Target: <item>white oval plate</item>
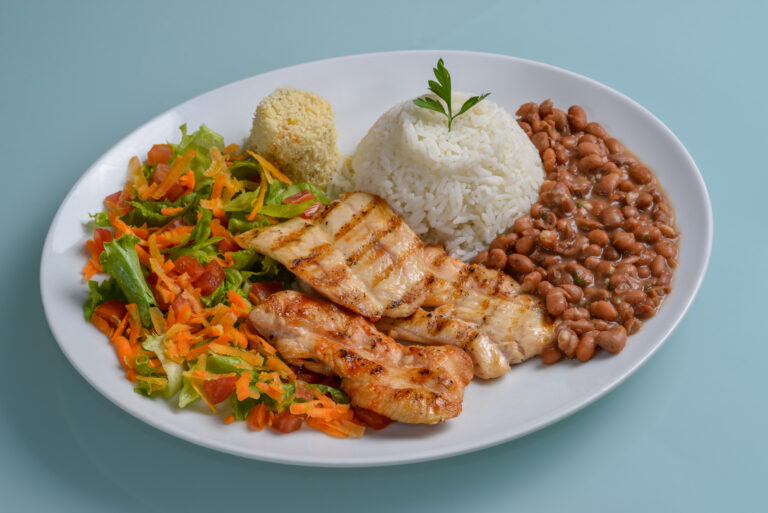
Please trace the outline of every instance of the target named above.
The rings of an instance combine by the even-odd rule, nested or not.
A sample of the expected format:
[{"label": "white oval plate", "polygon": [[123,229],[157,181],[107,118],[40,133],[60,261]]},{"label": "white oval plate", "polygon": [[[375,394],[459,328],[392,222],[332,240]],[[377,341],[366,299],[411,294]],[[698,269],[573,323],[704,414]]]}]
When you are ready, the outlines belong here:
[{"label": "white oval plate", "polygon": [[[283,463],[323,466],[371,466],[421,461],[469,452],[511,440],[546,426],[574,412],[608,392],[644,363],[665,341],[687,311],[705,274],[712,243],[712,212],[704,182],[692,158],[671,131],[647,110],[618,92],[585,77],[544,64],[498,55],[451,51],[408,51],[344,57],[304,64],[248,78],[206,93],[162,114],[131,133],[95,162],[72,188],[54,218],[44,246],[41,267],[41,293],[48,322],[64,354],[89,383],[118,406],[155,427],[196,444],[250,458]],[[101,210],[104,196],[122,188],[130,156],[144,155],[153,143],[179,139],[178,126],[186,122],[193,131],[202,122],[223,135],[227,143],[242,143],[250,128],[252,115],[258,101],[278,86],[293,86],[322,94],[334,107],[342,152],[349,154],[379,115],[398,102],[424,93],[433,66],[440,57],[444,58],[457,90],[492,93],[491,99],[513,113],[521,103],[551,98],[562,109],[576,103],[654,169],[679,215],[677,221],[682,234],[679,265],[674,278],[674,290],[657,315],[629,339],[626,349],[615,357],[602,353],[586,365],[567,362],[544,368],[537,359],[516,367],[501,379],[486,383],[473,382],[466,391],[463,414],[458,418],[436,426],[395,424],[380,432],[369,431],[361,440],[336,440],[308,428],[287,436],[249,432],[242,422],[226,427],[219,417],[192,410],[180,410],[161,400],[150,400],[135,393],[118,364],[113,349],[101,333],[83,319],[82,308],[88,289],[81,281],[88,214]]]}]

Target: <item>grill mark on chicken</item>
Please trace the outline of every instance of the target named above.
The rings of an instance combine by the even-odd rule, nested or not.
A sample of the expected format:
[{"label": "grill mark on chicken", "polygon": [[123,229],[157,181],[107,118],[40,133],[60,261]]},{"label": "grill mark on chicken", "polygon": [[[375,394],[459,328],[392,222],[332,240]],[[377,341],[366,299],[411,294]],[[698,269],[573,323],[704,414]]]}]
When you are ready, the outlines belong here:
[{"label": "grill mark on chicken", "polygon": [[288,233],[285,235],[277,239],[270,247],[271,251],[276,251],[285,247],[294,242],[300,240],[303,235],[312,228],[312,224],[308,222],[304,224],[298,229]]},{"label": "grill mark on chicken", "polygon": [[335,250],[335,249],[329,242],[315,247],[305,256],[299,257],[290,262],[290,263],[287,267],[297,275],[300,271],[301,267],[316,264],[321,259]]},{"label": "grill mark on chicken", "polygon": [[[383,200],[377,196],[373,196],[373,198],[363,209],[358,212],[346,223],[334,233],[333,237],[334,241],[343,237],[350,231],[363,221],[373,210],[382,204]],[[327,214],[323,216],[323,220],[327,219]]]}]

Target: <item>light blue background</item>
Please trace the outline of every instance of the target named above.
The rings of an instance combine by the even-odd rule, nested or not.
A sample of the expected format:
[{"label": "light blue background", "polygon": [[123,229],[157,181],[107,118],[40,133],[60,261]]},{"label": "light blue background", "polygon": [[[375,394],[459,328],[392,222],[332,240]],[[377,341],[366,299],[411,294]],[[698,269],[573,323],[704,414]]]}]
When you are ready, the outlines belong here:
[{"label": "light blue background", "polygon": [[[0,405],[0,511],[156,512],[175,511],[646,511],[765,511],[768,470],[766,267],[766,170],[768,10],[764,2],[580,1],[519,2],[441,1],[410,6],[410,2],[185,2],[2,2],[0,8],[0,140],[2,199]],[[88,386],[63,357],[45,324],[38,289],[38,266],[44,236],[59,203],[83,171],[115,142],[154,115],[205,91],[254,74],[315,59],[363,52],[425,48],[463,49],[501,53],[542,61],[576,71],[616,88],[650,109],[678,135],[696,160],[709,187],[715,215],[715,245],[707,278],[691,311],[664,347],[634,376],[603,399],[558,424],[503,446],[437,462],[377,469],[326,470],[267,464],[216,453],[172,438],[121,411]]]}]

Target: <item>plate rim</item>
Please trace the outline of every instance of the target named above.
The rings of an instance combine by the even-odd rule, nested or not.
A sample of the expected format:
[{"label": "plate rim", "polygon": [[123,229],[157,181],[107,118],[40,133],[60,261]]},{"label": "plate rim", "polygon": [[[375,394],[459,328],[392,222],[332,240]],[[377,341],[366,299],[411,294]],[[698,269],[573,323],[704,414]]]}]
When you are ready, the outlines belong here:
[{"label": "plate rim", "polygon": [[[40,292],[45,318],[54,339],[67,360],[87,383],[121,410],[163,432],[198,446],[249,459],[281,464],[314,467],[341,467],[354,468],[401,465],[448,458],[482,450],[523,437],[560,421],[598,400],[630,377],[654,355],[669,338],[687,314],[698,294],[709,267],[712,252],[714,227],[711,199],[701,171],[687,149],[673,131],[653,113],[630,97],[611,87],[586,76],[561,67],[538,61],[497,53],[460,50],[419,49],[351,54],[303,62],[242,78],[206,91],[167,109],[143,123],[115,142],[80,175],[60,203],[48,229],[42,249],[39,278]],[[521,430],[465,444],[457,448],[430,449],[405,458],[381,456],[363,461],[348,459],[304,459],[292,456],[277,457],[261,455],[229,446],[214,439],[203,439],[180,428],[156,420],[144,412],[126,408],[109,388],[93,380],[60,340],[51,320],[51,305],[45,291],[47,262],[51,258],[54,229],[60,221],[64,207],[93,169],[105,161],[115,148],[164,116],[206,95],[257,77],[263,77],[312,64],[328,65],[345,60],[394,56],[433,55],[448,56],[457,55],[498,59],[503,61],[523,63],[570,75],[608,93],[616,95],[646,115],[669,139],[695,172],[695,186],[699,195],[705,199],[704,223],[706,230],[703,234],[706,249],[701,270],[697,274],[690,295],[685,300],[679,315],[663,330],[663,334],[642,357],[633,362],[625,371],[605,385],[552,414],[544,421],[531,422]]]}]

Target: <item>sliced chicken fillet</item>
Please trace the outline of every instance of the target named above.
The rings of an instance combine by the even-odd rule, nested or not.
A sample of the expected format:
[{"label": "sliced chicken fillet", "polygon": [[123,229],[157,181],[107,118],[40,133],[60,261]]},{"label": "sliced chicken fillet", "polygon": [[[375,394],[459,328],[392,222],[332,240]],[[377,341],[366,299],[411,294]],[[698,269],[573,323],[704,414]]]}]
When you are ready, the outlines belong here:
[{"label": "sliced chicken fillet", "polygon": [[385,315],[392,317],[405,317],[414,313],[426,297],[428,278],[422,257],[423,243],[402,220],[392,212],[385,201],[377,196],[364,193],[350,193],[329,204],[323,212],[311,220],[296,218],[268,228],[249,231],[235,238],[242,247],[250,247],[279,261],[323,296],[368,318],[376,320]]},{"label": "sliced chicken fillet", "polygon": [[250,314],[250,321],[259,332],[273,343],[281,354],[288,358],[311,358],[326,365],[341,378],[341,388],[348,394],[353,405],[366,408],[397,421],[411,423],[435,423],[455,417],[461,412],[464,389],[472,378],[472,362],[465,352],[454,346],[403,346],[379,331],[366,319],[333,304],[295,291],[283,291],[272,295],[255,307]]}]

